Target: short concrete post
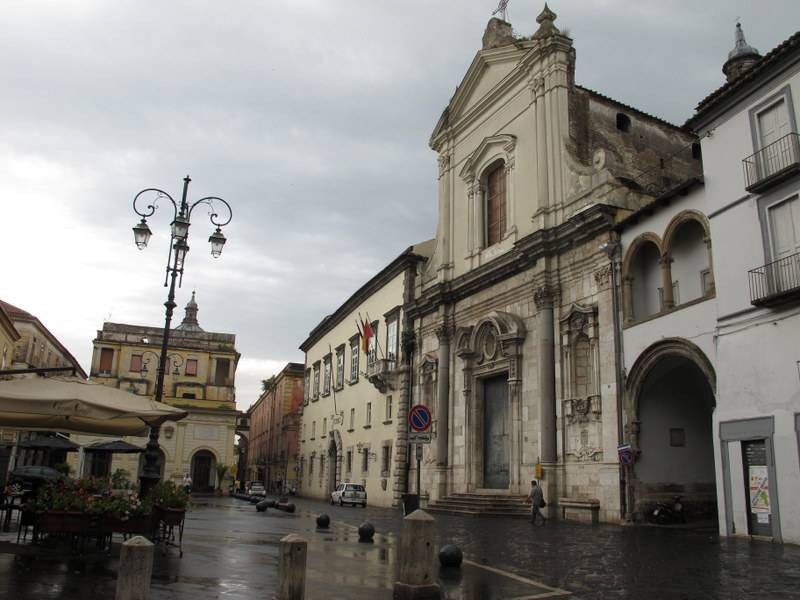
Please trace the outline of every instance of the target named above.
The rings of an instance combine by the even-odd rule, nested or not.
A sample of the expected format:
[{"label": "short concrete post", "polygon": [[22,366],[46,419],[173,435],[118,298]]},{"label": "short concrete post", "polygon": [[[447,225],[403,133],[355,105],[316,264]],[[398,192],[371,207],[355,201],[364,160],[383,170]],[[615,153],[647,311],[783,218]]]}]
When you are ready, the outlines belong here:
[{"label": "short concrete post", "polygon": [[435,533],[435,519],[423,510],[417,510],[403,519],[399,553],[400,566],[399,573],[399,581],[395,582],[393,590],[393,600],[407,600],[436,599],[441,598],[441,591],[439,585],[434,581],[435,553],[434,539]]},{"label": "short concrete post", "polygon": [[304,600],[307,552],[307,541],[295,534],[289,534],[280,540],[279,557],[279,577],[278,600]]},{"label": "short concrete post", "polygon": [[119,568],[118,573],[115,600],[149,600],[153,564],[154,546],[150,541],[141,536],[137,536],[124,542],[121,547]]}]

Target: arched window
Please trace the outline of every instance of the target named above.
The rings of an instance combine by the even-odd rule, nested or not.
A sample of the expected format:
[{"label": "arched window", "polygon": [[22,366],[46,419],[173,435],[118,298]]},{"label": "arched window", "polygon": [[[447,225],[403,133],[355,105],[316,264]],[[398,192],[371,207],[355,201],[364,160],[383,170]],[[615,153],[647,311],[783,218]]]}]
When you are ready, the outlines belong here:
[{"label": "arched window", "polygon": [[710,292],[712,284],[711,274],[709,266],[708,253],[705,241],[706,233],[702,225],[697,220],[687,220],[679,226],[669,240],[670,244],[669,252],[672,259],[671,268],[671,275],[677,292],[674,297],[675,305],[691,301],[706,295]]},{"label": "arched window", "polygon": [[644,242],[639,246],[632,261],[629,275],[632,279],[632,311],[634,320],[638,320],[657,313],[661,310],[662,278],[659,262],[660,256],[659,248],[652,242]]},{"label": "arched window", "polygon": [[486,179],[486,247],[491,246],[501,241],[506,230],[506,182],[505,165],[501,162],[489,172]]}]

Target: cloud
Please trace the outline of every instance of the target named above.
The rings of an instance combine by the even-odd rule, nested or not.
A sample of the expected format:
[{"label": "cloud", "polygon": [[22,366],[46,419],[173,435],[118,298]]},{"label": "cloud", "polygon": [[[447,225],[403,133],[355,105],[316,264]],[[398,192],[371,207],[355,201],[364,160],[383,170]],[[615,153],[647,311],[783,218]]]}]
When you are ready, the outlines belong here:
[{"label": "cloud", "polygon": [[[196,288],[203,329],[236,334],[240,360],[237,397],[241,407],[257,399],[261,381],[290,360],[303,361],[298,346],[315,325],[407,246],[432,236],[436,226],[436,158],[426,145],[435,123],[473,58],[496,0],[375,2],[366,0],[295,0],[153,3],[89,0],[54,3],[31,0],[6,9],[0,28],[0,66],[5,84],[0,99],[0,190],[4,203],[4,298],[38,315],[88,367],[95,332],[105,320],[161,326],[166,294],[163,283],[170,211],[163,205],[149,223],[155,235],[145,252],[135,250],[130,229],[138,221],[130,206],[135,192],[146,187],[161,187],[179,199],[184,175],[192,174],[189,199],[218,194],[230,202],[234,212],[222,258],[211,259],[207,239],[213,228],[202,210],[193,216],[186,273],[176,301],[181,308]],[[791,34],[800,17],[800,3],[772,0],[769,11],[746,1],[672,2],[606,0],[558,1],[550,7],[558,13],[557,26],[569,28],[577,52],[577,82],[679,124],[690,115],[694,104],[722,82],[721,66],[733,44],[734,17],[741,16],[748,41],[764,53]],[[512,1],[508,14],[518,34],[533,33],[540,4]]]}]

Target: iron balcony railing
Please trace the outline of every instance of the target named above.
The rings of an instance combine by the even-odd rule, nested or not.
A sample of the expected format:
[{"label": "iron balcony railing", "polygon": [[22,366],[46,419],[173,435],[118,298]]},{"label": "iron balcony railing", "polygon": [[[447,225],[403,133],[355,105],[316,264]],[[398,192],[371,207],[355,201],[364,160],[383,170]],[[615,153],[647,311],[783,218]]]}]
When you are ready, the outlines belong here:
[{"label": "iron balcony railing", "polygon": [[800,252],[772,262],[748,272],[751,298],[751,303],[755,305],[761,305],[784,300],[789,296],[796,294],[800,295]]},{"label": "iron balcony railing", "polygon": [[797,133],[790,133],[743,160],[743,164],[746,190],[752,192],[757,192],[787,177],[800,170],[800,141]]}]

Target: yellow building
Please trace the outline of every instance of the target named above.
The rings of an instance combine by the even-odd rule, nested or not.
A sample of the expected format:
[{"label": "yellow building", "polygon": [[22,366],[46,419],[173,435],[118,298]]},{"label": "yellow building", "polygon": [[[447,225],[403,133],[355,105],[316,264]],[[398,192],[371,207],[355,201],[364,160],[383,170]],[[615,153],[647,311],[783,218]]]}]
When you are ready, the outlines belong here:
[{"label": "yellow building", "polygon": [[[159,440],[162,454],[160,464],[163,478],[180,483],[186,474],[191,474],[195,491],[209,491],[217,485],[216,464],[229,466],[229,474],[236,461],[234,449],[238,413],[235,403],[235,376],[239,355],[235,348],[235,334],[206,332],[199,325],[197,318],[198,307],[193,293],[181,324],[170,332],[167,367],[162,402],[188,410],[188,417],[176,423],[168,422],[161,428]],[[163,328],[105,322],[94,341],[91,375],[94,381],[143,395],[154,396]],[[103,454],[82,453],[72,459],[77,472],[83,475],[106,476],[119,468],[127,471],[131,480],[136,479],[143,463],[142,454],[119,454],[111,456]],[[71,438],[82,445],[111,439],[94,436],[81,435]],[[124,439],[142,448],[147,444],[147,437]]]},{"label": "yellow building", "polygon": [[[410,299],[420,265],[431,255],[432,243],[426,242],[409,248],[371,279],[314,329],[300,347],[306,353],[305,396],[301,417],[299,491],[304,496],[328,499],[331,491],[341,482],[353,482],[366,486],[369,505],[393,506],[407,489],[408,456],[407,451],[408,427],[406,421],[408,394],[407,370],[401,364],[400,341],[408,320],[402,307]],[[368,318],[374,335],[366,352],[362,350],[361,325]]]},{"label": "yellow building", "polygon": [[[75,358],[45,325],[34,315],[0,299],[0,362],[2,370],[16,370],[73,367],[75,375],[85,379],[87,375]],[[51,465],[63,462],[65,458],[64,453],[53,453],[45,458],[33,452],[23,451],[12,460],[13,450],[7,446],[0,446],[0,485],[4,485],[7,472],[11,461],[17,465],[49,463]],[[17,437],[29,438],[40,434],[32,432],[19,432],[13,429],[0,429],[0,441],[7,443],[13,442]],[[69,375],[69,372],[53,374]],[[18,376],[12,374],[7,377]]]}]

